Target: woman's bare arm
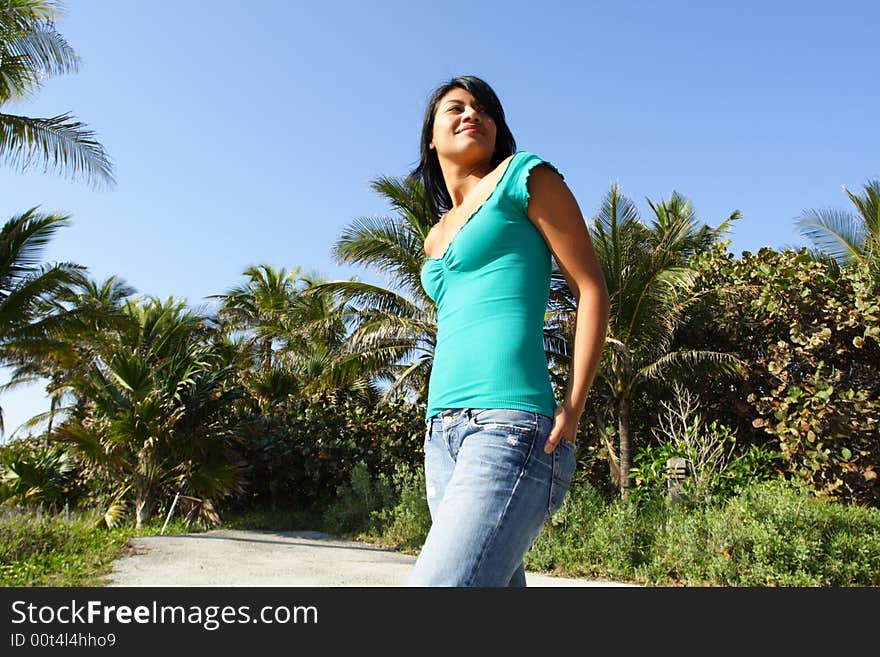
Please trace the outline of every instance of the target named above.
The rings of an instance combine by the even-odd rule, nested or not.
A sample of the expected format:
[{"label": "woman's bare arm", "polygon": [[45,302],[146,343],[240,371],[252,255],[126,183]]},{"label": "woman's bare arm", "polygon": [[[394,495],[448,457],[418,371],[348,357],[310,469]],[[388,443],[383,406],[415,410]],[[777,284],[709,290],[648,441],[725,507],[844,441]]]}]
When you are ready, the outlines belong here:
[{"label": "woman's bare arm", "polygon": [[561,439],[575,440],[580,419],[599,364],[604,345],[609,315],[609,301],[606,283],[592,244],[586,224],[575,198],[562,178],[548,166],[538,165],[530,173],[528,184],[530,195],[527,215],[543,236],[570,288],[577,303],[577,310],[571,371],[563,401],[556,409],[553,428],[544,451],[550,454]]}]

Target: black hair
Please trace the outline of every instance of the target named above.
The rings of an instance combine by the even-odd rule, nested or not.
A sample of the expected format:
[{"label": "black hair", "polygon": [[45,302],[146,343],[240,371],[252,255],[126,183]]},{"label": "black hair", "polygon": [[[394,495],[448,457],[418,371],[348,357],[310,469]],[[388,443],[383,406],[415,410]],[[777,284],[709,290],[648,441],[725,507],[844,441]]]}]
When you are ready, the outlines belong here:
[{"label": "black hair", "polygon": [[493,119],[497,129],[495,147],[490,163],[493,168],[517,150],[515,140],[506,122],[503,108],[497,96],[488,83],[476,76],[457,76],[437,87],[430,97],[425,112],[420,139],[420,161],[417,167],[409,174],[410,178],[420,179],[424,188],[426,202],[431,213],[437,218],[453,205],[446,186],[436,151],[429,147],[432,139],[435,113],[438,104],[442,97],[453,88],[462,88],[471,94],[475,100]]}]

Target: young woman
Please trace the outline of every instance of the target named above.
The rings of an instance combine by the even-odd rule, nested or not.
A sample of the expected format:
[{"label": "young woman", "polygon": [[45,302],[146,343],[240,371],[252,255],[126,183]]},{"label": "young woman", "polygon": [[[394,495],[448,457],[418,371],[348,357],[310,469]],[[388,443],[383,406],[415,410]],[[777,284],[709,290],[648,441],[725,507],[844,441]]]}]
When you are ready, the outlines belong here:
[{"label": "young woman", "polygon": [[[426,260],[421,273],[422,285],[437,307],[438,334],[429,386],[425,441],[425,473],[432,526],[408,582],[410,586],[526,586],[523,558],[548,518],[561,506],[576,466],[574,438],[602,351],[608,319],[608,293],[579,206],[555,166],[528,151],[518,151],[496,94],[486,82],[474,76],[454,78],[434,91],[428,103],[422,130],[420,165],[411,173],[422,180],[428,201],[441,216],[425,239]],[[543,342],[543,325],[550,289],[551,257],[555,259],[578,303],[571,374],[561,404],[554,399]]]}]

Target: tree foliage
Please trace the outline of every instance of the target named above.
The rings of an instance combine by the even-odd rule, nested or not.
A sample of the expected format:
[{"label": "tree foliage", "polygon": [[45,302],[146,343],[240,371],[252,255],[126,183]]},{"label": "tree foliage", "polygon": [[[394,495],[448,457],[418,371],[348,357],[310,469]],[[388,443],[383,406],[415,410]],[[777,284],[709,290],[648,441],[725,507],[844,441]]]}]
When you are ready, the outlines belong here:
[{"label": "tree foliage", "polygon": [[807,249],[778,251],[764,247],[754,254],[746,252],[737,260],[721,246],[697,259],[702,287],[737,287],[742,293],[721,303],[708,304],[696,330],[748,363],[748,373],[740,388],[715,391],[717,405],[737,409],[758,431],[754,439],[767,439],[783,455],[786,473],[808,484],[816,492],[850,501],[877,504],[880,500],[876,474],[880,468],[880,381],[877,366],[880,361],[880,288],[866,266],[840,269],[827,261],[813,259]]},{"label": "tree foliage", "polygon": [[[0,4],[0,109],[11,102],[21,101],[34,95],[48,78],[77,71],[80,58],[54,26],[61,13],[59,3],[48,0],[3,0]],[[37,118],[0,112],[0,159],[19,171],[26,171],[40,165],[46,170],[52,168],[73,178],[85,178],[88,182],[110,184],[114,183],[112,162],[93,131],[68,113],[45,118]]]}]

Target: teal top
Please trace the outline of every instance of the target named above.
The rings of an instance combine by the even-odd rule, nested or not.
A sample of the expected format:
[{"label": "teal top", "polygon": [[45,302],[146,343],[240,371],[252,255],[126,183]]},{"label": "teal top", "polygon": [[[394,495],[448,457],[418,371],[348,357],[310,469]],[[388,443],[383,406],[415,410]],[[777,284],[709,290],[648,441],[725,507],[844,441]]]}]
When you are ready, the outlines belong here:
[{"label": "teal top", "polygon": [[556,406],[543,341],[544,320],[549,297],[551,270],[551,253],[542,236],[526,214],[529,197],[527,181],[532,168],[539,164],[546,164],[563,177],[554,165],[527,151],[519,151],[514,154],[493,191],[456,233],[442,257],[426,259],[419,278],[425,291],[435,303],[437,311],[437,337],[430,379],[425,420],[447,408],[498,408],[528,410],[553,418]]}]

